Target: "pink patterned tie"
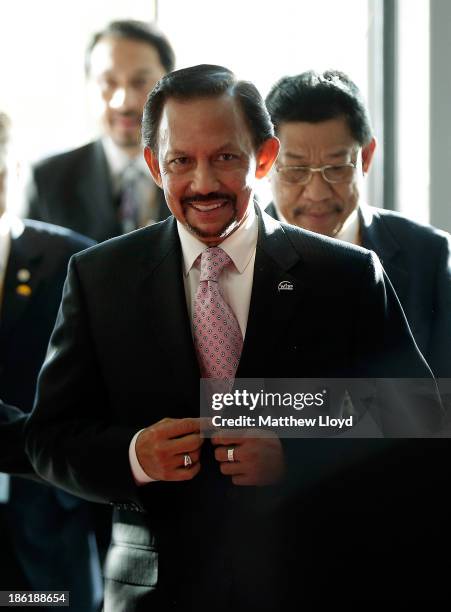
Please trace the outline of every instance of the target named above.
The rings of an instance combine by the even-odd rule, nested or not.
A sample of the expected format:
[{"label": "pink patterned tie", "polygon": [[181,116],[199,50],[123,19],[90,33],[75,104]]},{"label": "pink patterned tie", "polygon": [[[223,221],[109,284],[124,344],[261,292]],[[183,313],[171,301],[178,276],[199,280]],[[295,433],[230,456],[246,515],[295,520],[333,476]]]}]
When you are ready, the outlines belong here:
[{"label": "pink patterned tie", "polygon": [[231,385],[235,376],[242,350],[243,340],[238,322],[232,310],[224,299],[219,287],[218,280],[223,269],[232,262],[229,257],[220,247],[210,247],[202,252],[201,263],[200,283],[196,294],[193,319],[194,342],[200,366],[202,378],[222,379]]}]

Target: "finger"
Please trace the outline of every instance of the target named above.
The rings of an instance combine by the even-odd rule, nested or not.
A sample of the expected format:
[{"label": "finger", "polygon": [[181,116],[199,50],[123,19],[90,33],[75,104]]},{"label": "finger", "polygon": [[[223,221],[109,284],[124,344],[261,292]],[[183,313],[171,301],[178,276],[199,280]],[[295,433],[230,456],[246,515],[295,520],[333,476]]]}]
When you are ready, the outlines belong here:
[{"label": "finger", "polygon": [[184,481],[193,479],[199,472],[201,468],[201,465],[198,461],[189,468],[184,467],[180,467],[174,470],[171,479],[173,481]]},{"label": "finger", "polygon": [[175,419],[170,423],[165,424],[168,428],[168,438],[172,439],[188,435],[192,433],[200,433],[200,422],[199,418],[185,418],[183,419]]},{"label": "finger", "polygon": [[240,435],[230,430],[221,430],[221,432],[216,433],[211,436],[211,440],[213,445],[230,445],[239,444],[243,442],[244,438],[242,434]]},{"label": "finger", "polygon": [[243,469],[243,465],[239,463],[231,462],[222,462],[219,467],[222,474],[226,476],[231,476],[240,475],[244,474]]},{"label": "finger", "polygon": [[198,434],[189,434],[189,435],[174,439],[170,439],[168,442],[168,446],[173,454],[179,454],[194,451],[200,449],[205,439]]},{"label": "finger", "polygon": [[[215,458],[219,462],[227,462],[231,463],[240,461],[237,455],[239,451],[239,447],[235,446],[227,445],[229,446],[220,446],[216,447],[214,452]],[[233,447],[233,462],[229,458],[229,450]]]},{"label": "finger", "polygon": [[185,457],[187,454],[190,458],[193,465],[199,462],[200,458],[200,451],[194,451],[192,452],[184,452],[180,454],[174,456],[174,469],[181,467],[185,467]]}]

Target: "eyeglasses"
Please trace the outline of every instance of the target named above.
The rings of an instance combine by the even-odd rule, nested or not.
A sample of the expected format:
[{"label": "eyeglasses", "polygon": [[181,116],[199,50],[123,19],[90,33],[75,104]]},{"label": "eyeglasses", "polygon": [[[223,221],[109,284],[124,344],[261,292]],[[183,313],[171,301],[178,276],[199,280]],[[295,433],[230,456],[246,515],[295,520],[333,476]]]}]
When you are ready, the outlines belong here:
[{"label": "eyeglasses", "polygon": [[349,182],[353,179],[357,166],[357,162],[350,162],[345,164],[335,165],[327,165],[316,168],[305,166],[277,166],[275,168],[279,175],[281,180],[287,183],[306,185],[311,179],[314,172],[320,172],[324,180],[329,183],[345,183]]}]

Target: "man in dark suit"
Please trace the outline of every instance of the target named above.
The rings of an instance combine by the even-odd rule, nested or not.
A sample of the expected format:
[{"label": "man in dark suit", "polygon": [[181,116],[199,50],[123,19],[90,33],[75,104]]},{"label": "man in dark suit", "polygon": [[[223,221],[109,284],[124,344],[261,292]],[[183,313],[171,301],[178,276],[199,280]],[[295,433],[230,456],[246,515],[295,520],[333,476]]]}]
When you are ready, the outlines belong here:
[{"label": "man in dark suit", "polygon": [[436,376],[451,379],[451,242],[449,234],[415,222],[397,213],[368,206],[361,201],[361,181],[370,169],[376,145],[367,108],[357,87],[345,74],[337,71],[329,71],[319,74],[311,71],[298,75],[281,79],[271,90],[266,101],[277,134],[281,143],[281,153],[271,179],[274,200],[265,211],[275,218],[326,235],[360,245],[377,253],[399,297],[417,343]]},{"label": "man in dark suit", "polygon": [[102,138],[81,147],[52,157],[36,164],[32,169],[27,195],[26,217],[61,225],[100,241],[166,218],[169,214],[162,191],[155,186],[150,179],[143,159],[140,132],[142,110],[147,95],[158,79],[174,67],[174,53],[166,37],[154,27],[138,21],[127,20],[112,22],[103,30],[94,35],[88,47],[86,58],[86,70],[91,94],[95,97],[95,107],[101,109]]},{"label": "man in dark suit", "polygon": [[[381,440],[281,440],[277,436],[232,438],[218,431],[209,441],[201,437],[199,418],[199,377],[220,378],[224,386],[239,378],[366,376],[420,377],[431,382],[430,372],[416,347],[395,296],[376,257],[368,251],[282,225],[253,208],[255,180],[268,174],[280,148],[261,97],[253,84],[237,80],[228,69],[205,64],[173,72],[160,80],[145,105],[143,123],[146,161],[174,216],[162,223],[112,240],[72,259],[49,355],[40,377],[36,407],[28,423],[27,450],[38,473],[74,494],[115,506],[113,538],[106,565],[105,611],[143,610],[282,610],[290,593],[301,591],[306,602],[311,586],[302,573],[309,565],[310,547],[299,552],[300,539],[282,538],[287,522],[305,522],[314,490],[335,471],[340,475],[348,465],[382,453]],[[370,470],[359,464],[360,482],[392,463],[375,463]],[[286,581],[294,545],[299,554],[290,574],[299,573],[295,581]],[[440,418],[433,399],[428,417]],[[339,556],[355,555],[349,543]],[[358,307],[350,296],[356,290],[359,295]],[[291,286],[290,292],[277,290],[282,284]],[[332,518],[341,506],[329,507]]]},{"label": "man in dark suit", "polygon": [[[16,474],[30,475],[31,467],[25,457],[23,431],[26,413],[32,408],[38,373],[44,360],[51,331],[55,321],[69,259],[75,253],[93,245],[93,241],[65,229],[34,221],[22,221],[6,213],[6,165],[1,162],[6,158],[9,124],[7,117],[0,112],[0,398],[12,406],[1,404],[0,415],[0,431],[1,439],[0,468]],[[2,589],[39,590],[71,590],[71,608],[83,612],[96,609],[100,594],[100,569],[91,526],[89,505],[50,486],[0,473],[1,502],[0,507],[0,525],[2,545],[0,555]]]}]

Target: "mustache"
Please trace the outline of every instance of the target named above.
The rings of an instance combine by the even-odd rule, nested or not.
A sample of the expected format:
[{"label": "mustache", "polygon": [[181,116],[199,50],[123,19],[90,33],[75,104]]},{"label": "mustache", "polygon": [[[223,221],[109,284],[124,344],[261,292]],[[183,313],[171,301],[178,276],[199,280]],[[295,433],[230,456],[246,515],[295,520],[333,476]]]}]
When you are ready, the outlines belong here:
[{"label": "mustache", "polygon": [[211,192],[207,194],[197,194],[192,196],[188,196],[181,199],[181,203],[184,204],[202,203],[219,200],[223,200],[231,202],[234,205],[236,201],[236,197],[229,194],[224,193],[220,192]]},{"label": "mustache", "polygon": [[302,205],[297,206],[293,209],[293,213],[296,215],[309,214],[313,212],[318,212],[318,209],[322,213],[330,213],[334,212],[339,213],[343,211],[343,206],[339,204],[335,203],[327,206]]}]

